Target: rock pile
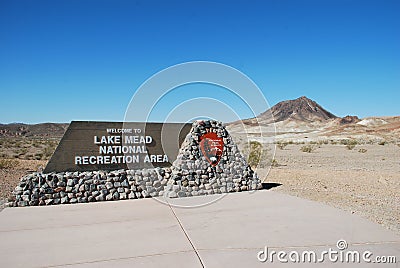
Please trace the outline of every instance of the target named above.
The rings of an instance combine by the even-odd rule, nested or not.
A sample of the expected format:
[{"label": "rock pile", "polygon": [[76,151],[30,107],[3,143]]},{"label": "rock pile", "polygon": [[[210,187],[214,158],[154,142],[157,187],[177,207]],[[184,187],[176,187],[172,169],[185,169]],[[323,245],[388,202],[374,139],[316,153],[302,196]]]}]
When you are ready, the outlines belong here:
[{"label": "rock pile", "polygon": [[[175,180],[181,182],[183,186],[189,185],[196,189],[187,189],[193,193],[197,192],[196,186],[204,185],[206,194],[234,192],[260,189],[262,186],[260,180],[248,164],[246,160],[240,152],[233,140],[221,122],[213,121],[198,121],[193,124],[192,128],[181,147],[178,155],[172,166],[172,173]],[[199,143],[203,135],[211,132],[216,133],[218,137],[222,138],[223,142],[223,152],[220,160],[216,166],[210,165],[210,163],[203,154],[200,148]]]},{"label": "rock pile", "polygon": [[[193,126],[182,145],[177,158],[171,168],[161,168],[134,170],[48,173],[50,174],[32,173],[22,178],[20,183],[14,190],[14,198],[7,204],[11,206],[27,206],[80,203],[130,199],[164,196],[170,198],[226,193],[260,189],[262,187],[259,179],[247,163],[245,158],[241,155],[237,147],[221,122],[211,121],[198,121],[193,123]],[[199,145],[203,135],[213,132],[223,141],[223,150],[218,163],[213,164],[206,159]]]}]

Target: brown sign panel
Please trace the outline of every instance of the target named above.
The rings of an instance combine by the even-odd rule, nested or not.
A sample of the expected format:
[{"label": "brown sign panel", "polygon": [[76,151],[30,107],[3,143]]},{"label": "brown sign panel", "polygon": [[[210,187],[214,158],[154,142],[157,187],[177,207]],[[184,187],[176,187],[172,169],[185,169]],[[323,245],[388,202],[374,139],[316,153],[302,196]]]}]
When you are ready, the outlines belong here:
[{"label": "brown sign panel", "polygon": [[58,146],[45,168],[44,173],[54,172],[75,171],[110,170],[125,169],[135,169],[171,166],[172,162],[176,159],[180,146],[191,128],[191,124],[183,123],[171,123],[109,122],[73,121],[69,126]]}]

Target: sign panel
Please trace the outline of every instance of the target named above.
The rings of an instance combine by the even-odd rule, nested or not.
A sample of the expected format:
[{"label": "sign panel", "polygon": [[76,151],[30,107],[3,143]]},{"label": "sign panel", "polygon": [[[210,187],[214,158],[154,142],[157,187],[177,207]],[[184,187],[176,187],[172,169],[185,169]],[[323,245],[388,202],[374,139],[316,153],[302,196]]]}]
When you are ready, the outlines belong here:
[{"label": "sign panel", "polygon": [[217,134],[213,132],[208,132],[200,137],[200,144],[201,150],[206,159],[212,166],[216,166],[220,160],[223,152],[223,148],[224,144],[222,138],[217,136]]},{"label": "sign panel", "polygon": [[171,123],[109,122],[73,121],[69,126],[52,157],[51,157],[43,173],[55,172],[76,171],[111,170],[124,169],[135,169],[171,166],[172,162],[176,159],[180,146],[191,128],[191,124],[181,123]]}]

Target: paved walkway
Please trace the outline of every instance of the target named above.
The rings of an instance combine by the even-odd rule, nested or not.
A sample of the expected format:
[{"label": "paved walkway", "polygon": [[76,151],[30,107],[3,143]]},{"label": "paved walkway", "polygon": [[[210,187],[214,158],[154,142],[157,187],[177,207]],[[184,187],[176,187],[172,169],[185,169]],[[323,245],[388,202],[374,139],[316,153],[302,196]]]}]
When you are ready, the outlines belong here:
[{"label": "paved walkway", "polygon": [[[331,249],[339,251],[336,244],[339,239],[344,239],[349,247],[342,252],[357,250],[362,253],[367,250],[372,252],[371,261],[377,256],[395,256],[398,264],[371,264],[366,267],[400,267],[400,237],[381,227],[355,215],[314,202],[271,191],[260,191],[253,193],[246,192],[229,194],[220,200],[211,204],[195,208],[181,208],[168,206],[153,199],[131,200],[123,201],[41,207],[7,208],[0,212],[0,267],[159,267],[287,267],[309,267],[310,263],[292,263],[286,255],[290,263],[280,264],[275,254],[273,263],[258,261],[257,254],[267,246],[269,251],[297,252],[301,255],[304,251],[314,250],[319,258],[322,251]],[[204,196],[173,200],[185,206],[207,202],[216,196]],[[363,267],[367,264],[358,265],[329,262],[329,257],[325,254],[325,263],[316,266],[323,267]],[[260,258],[265,258],[265,254],[260,254]]]}]

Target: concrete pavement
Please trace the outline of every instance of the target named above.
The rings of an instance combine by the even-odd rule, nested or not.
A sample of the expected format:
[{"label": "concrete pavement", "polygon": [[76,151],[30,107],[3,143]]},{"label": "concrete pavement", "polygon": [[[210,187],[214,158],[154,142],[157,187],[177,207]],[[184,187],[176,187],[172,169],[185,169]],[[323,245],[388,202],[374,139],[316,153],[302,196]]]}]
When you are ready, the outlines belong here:
[{"label": "concrete pavement", "polygon": [[[311,263],[290,263],[282,264],[275,258],[273,263],[258,261],[257,254],[267,246],[270,251],[298,251],[315,250],[319,254],[329,248],[338,250],[336,242],[341,239],[346,241],[348,245],[347,250],[372,251],[372,259],[376,256],[395,256],[398,264],[369,264],[368,267],[399,267],[400,257],[400,237],[382,227],[357,216],[322,204],[270,191],[258,191],[253,193],[247,192],[229,194],[210,204],[194,208],[175,207],[166,205],[154,199],[129,200],[125,201],[39,207],[7,208],[0,213],[0,267],[138,267],[287,267],[309,267]],[[203,204],[215,199],[215,195],[173,199],[173,204],[185,206]],[[365,263],[357,265],[330,262],[327,257],[321,267],[365,267]]]}]

